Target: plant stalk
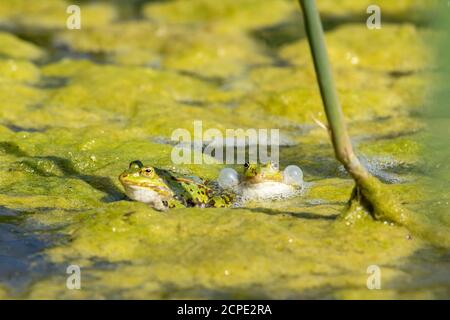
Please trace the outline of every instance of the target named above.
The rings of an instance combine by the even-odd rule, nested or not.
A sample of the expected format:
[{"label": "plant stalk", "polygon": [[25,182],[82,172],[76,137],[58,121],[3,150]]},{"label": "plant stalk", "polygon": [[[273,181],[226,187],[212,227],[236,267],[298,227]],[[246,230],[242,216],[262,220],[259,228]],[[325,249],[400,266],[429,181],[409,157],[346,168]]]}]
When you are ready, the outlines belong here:
[{"label": "plant stalk", "polygon": [[336,157],[356,181],[369,175],[367,170],[363,167],[354,153],[350,139],[347,130],[342,110],[339,101],[326,49],[324,35],[321,22],[317,8],[314,0],[300,0],[300,4],[302,9],[305,27],[314,63],[315,70],[325,111],[329,126],[333,145]]}]

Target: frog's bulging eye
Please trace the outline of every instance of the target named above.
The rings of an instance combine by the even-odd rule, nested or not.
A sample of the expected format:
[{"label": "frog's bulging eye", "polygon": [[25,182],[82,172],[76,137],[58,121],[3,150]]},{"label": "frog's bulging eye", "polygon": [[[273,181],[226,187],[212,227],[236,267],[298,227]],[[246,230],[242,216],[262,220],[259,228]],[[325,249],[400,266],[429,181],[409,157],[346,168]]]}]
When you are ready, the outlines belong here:
[{"label": "frog's bulging eye", "polygon": [[129,169],[139,169],[143,167],[143,163],[139,160],[135,160],[135,161],[130,162],[129,167]]},{"label": "frog's bulging eye", "polygon": [[143,168],[141,171],[142,174],[146,176],[152,176],[154,172],[153,168],[147,167],[148,168]]},{"label": "frog's bulging eye", "polygon": [[245,168],[249,168],[250,165],[249,162],[246,162],[244,165]]}]

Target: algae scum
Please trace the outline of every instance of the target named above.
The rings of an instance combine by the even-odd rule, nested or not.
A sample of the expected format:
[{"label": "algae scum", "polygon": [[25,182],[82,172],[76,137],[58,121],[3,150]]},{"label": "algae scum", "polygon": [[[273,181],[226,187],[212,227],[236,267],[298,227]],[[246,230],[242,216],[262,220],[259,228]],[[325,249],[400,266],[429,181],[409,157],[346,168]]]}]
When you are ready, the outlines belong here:
[{"label": "algae scum", "polygon": [[[351,221],[339,221],[354,184],[334,158],[327,132],[315,124],[314,119],[325,121],[297,1],[280,0],[244,0],[136,1],[124,8],[120,1],[82,2],[82,30],[66,30],[66,1],[33,1],[0,1],[0,284],[0,298],[450,298],[449,250],[434,247],[403,228],[384,221],[373,221],[363,210]],[[434,183],[427,177],[427,163],[421,157],[427,127],[421,115],[429,102],[428,82],[436,76],[428,43],[437,36],[417,13],[426,10],[420,1],[380,1],[385,19],[381,30],[368,31],[365,24],[367,1],[329,1],[319,1],[340,96],[354,145],[371,172],[387,183],[407,207],[428,216],[429,222],[450,227],[449,218],[431,215],[432,207],[448,208],[449,196],[423,190]],[[177,128],[193,129],[192,120],[202,120],[204,128],[279,128],[281,137],[280,166],[300,165],[310,186],[306,194],[286,201],[248,204],[245,208],[211,209],[186,208],[162,213],[126,199],[117,177],[135,158],[159,168],[172,169],[170,133]],[[224,164],[207,165],[178,165],[176,171],[215,180]],[[81,290],[66,289],[67,266],[81,266]],[[367,269],[371,265],[380,266],[382,290],[367,290]]]}]

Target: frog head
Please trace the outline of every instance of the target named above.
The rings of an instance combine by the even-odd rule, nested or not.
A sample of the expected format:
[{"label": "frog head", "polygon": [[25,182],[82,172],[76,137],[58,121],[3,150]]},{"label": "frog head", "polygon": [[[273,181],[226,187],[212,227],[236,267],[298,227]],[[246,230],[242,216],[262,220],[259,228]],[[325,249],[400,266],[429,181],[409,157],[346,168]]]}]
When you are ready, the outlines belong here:
[{"label": "frog head", "polygon": [[127,196],[133,200],[140,201],[146,203],[153,203],[151,204],[159,203],[168,199],[172,196],[172,192],[167,186],[162,178],[156,173],[155,168],[148,166],[144,166],[141,161],[137,160],[131,162],[128,169],[123,172],[119,177],[119,180],[124,187]]},{"label": "frog head", "polygon": [[264,182],[279,182],[283,181],[283,174],[279,171],[278,166],[274,163],[269,161],[266,164],[250,163],[249,162],[245,163],[244,168],[243,181],[247,183],[254,184]]},{"label": "frog head", "polygon": [[144,187],[152,186],[155,182],[158,183],[159,177],[157,176],[153,167],[144,166],[140,160],[135,160],[130,163],[128,169],[123,172],[119,177],[120,182],[125,186],[129,186]]}]

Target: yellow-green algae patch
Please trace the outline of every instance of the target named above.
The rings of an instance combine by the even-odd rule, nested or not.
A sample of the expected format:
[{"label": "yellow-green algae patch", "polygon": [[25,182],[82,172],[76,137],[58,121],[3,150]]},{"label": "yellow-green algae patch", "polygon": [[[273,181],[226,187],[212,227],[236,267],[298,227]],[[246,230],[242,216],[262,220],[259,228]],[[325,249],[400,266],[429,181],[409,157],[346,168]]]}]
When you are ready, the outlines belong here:
[{"label": "yellow-green algae patch", "polygon": [[163,52],[165,57],[164,63],[167,67],[179,70],[188,71],[211,76],[236,76],[251,64],[262,64],[272,62],[268,57],[264,56],[256,44],[244,35],[238,33],[226,34],[219,36],[212,34],[202,34],[192,37],[187,37],[185,41],[177,41]]},{"label": "yellow-green algae patch", "polygon": [[70,30],[61,31],[57,36],[57,42],[69,46],[73,51],[95,53],[103,53],[111,55],[109,60],[127,64],[150,65],[158,63],[159,56],[158,51],[163,46],[165,37],[168,37],[167,33],[173,34],[177,32],[163,26],[159,26],[145,21],[128,21],[112,23],[101,28],[95,28],[87,30],[81,33],[75,33]]},{"label": "yellow-green algae patch", "polygon": [[4,32],[0,32],[0,58],[7,58],[22,59],[35,60],[43,58],[45,55],[45,51],[35,45],[20,39],[12,34]]},{"label": "yellow-green algae patch", "polygon": [[[366,270],[368,261],[382,265],[389,264],[384,280],[388,282],[403,274],[395,267],[422,245],[420,241],[407,241],[407,230],[375,222],[369,222],[353,227],[338,225],[326,215],[304,212],[308,209],[297,206],[295,210],[271,209],[202,210],[198,209],[174,210],[168,214],[161,214],[136,203],[119,202],[108,206],[85,217],[82,228],[71,229],[72,246],[50,249],[49,254],[55,262],[65,263],[69,260],[83,266],[87,278],[83,292],[79,297],[95,297],[98,284],[113,292],[122,286],[123,297],[132,298],[152,297],[157,298],[254,297],[267,298],[295,298],[329,287],[344,287],[364,288],[366,284]],[[97,271],[92,265],[96,260],[115,262],[117,267],[112,270]],[[63,289],[57,290],[51,280],[46,284],[55,293],[69,297],[73,294]],[[37,284],[31,290],[30,297],[47,296]],[[373,294],[368,290],[361,294],[359,298],[370,298]],[[395,256],[399,259],[393,264],[390,256]],[[109,283],[106,278],[116,279]],[[126,261],[134,261],[132,266]],[[121,281],[116,280],[120,274]]]},{"label": "yellow-green algae patch", "polygon": [[[408,117],[409,114],[422,110],[430,91],[427,80],[433,79],[432,73],[426,72],[421,73],[413,72],[398,75],[382,70],[371,70],[341,65],[335,68],[335,76],[341,103],[346,118],[351,124],[376,119],[380,121],[373,121],[373,126],[379,126],[388,119],[392,119],[392,123],[397,129],[402,126],[407,127],[406,122],[412,125],[412,118]],[[319,119],[322,123],[326,121],[321,102],[319,90],[315,78],[312,61],[305,61],[304,64],[290,68],[280,67],[263,67],[252,70],[249,76],[250,89],[238,109],[251,110],[255,113],[264,111],[271,115],[299,123],[308,124],[314,123],[314,119]],[[421,125],[415,124],[406,130],[413,131]],[[383,126],[383,132],[387,134],[386,130],[391,130],[392,126]],[[372,126],[364,130],[370,130],[372,134],[377,134],[378,129],[371,130]],[[398,121],[399,116],[403,121]]]},{"label": "yellow-green algae patch", "polygon": [[39,80],[40,76],[40,71],[33,63],[26,61],[10,59],[0,59],[0,82],[18,82],[35,83]]},{"label": "yellow-green algae patch", "polygon": [[[2,1],[0,4],[0,24],[4,25],[12,29],[27,30],[25,31],[34,32],[44,30],[60,30],[66,28],[68,18],[75,12],[67,13],[68,7],[74,4],[69,1],[59,0],[36,1],[20,0],[12,0],[10,1]],[[104,25],[112,22],[116,17],[116,11],[114,7],[105,3],[98,3],[90,4],[88,3],[78,4],[80,8],[82,18],[81,23],[83,29]]]},{"label": "yellow-green algae patch", "polygon": [[222,32],[214,28],[203,28],[199,27],[187,28],[176,25],[159,25],[145,21],[133,21],[131,22],[119,22],[100,28],[91,29],[80,34],[67,30],[58,34],[58,42],[66,45],[74,51],[106,54],[105,59],[119,64],[153,66],[194,73],[207,77],[225,77],[238,75],[245,70],[249,63],[254,64],[270,63],[270,58],[264,55],[261,49],[255,41],[240,31]]},{"label": "yellow-green algae patch", "polygon": [[275,24],[280,22],[298,8],[295,2],[283,0],[266,0],[263,5],[257,0],[243,0],[238,2],[233,0],[225,0],[218,2],[203,0],[194,0],[190,1],[176,0],[176,1],[157,3],[150,3],[145,6],[143,12],[145,17],[151,20],[164,23],[201,24],[218,24],[222,29],[226,30],[238,28],[242,30]]},{"label": "yellow-green algae patch", "polygon": [[[64,84],[59,88],[45,90],[47,97],[44,105],[40,109],[32,111],[43,125],[54,126],[83,127],[89,125],[111,125],[119,127],[130,126],[136,130],[146,131],[153,137],[164,136],[168,139],[174,129],[181,127],[193,132],[193,120],[202,120],[205,130],[212,127],[221,129],[225,133],[226,128],[267,128],[273,124],[273,119],[268,118],[265,113],[255,114],[249,109],[237,108],[238,102],[246,93],[238,89],[225,90],[213,82],[204,81],[196,77],[166,70],[156,70],[148,68],[97,65],[90,62],[82,61],[65,60],[54,64],[50,64],[43,68],[41,75],[59,80]],[[170,115],[177,115],[176,123]],[[21,124],[27,119],[18,119]],[[97,88],[94,93],[91,88]]]},{"label": "yellow-green algae patch", "polygon": [[[235,93],[217,90],[215,85],[192,76],[180,74],[173,71],[157,70],[149,68],[127,67],[108,65],[99,65],[88,62],[80,62],[70,60],[66,60],[44,67],[43,74],[47,76],[68,78],[68,83],[56,91],[52,99],[68,99],[62,105],[70,104],[70,106],[86,106],[127,112],[135,105],[144,103],[149,105],[161,103],[169,105],[170,103],[195,101],[207,103],[222,102],[233,98]],[[88,89],[93,86],[98,90],[94,93]],[[93,94],[97,95],[94,100]],[[123,95],[124,91],[128,95]]]},{"label": "yellow-green algae patch", "polygon": [[[384,23],[382,29],[368,33],[367,27],[363,24],[352,24],[344,25],[326,34],[326,39],[329,57],[335,67],[360,68],[383,71],[397,71],[404,72],[428,69],[432,66],[433,56],[428,47],[427,42],[431,37],[438,36],[430,31],[418,30],[415,26],[408,24],[388,24]],[[310,62],[309,48],[306,40],[302,40],[295,43],[287,45],[281,49],[281,56],[296,64],[300,65],[305,64]]]},{"label": "yellow-green algae patch", "polygon": [[2,300],[6,300],[8,297],[8,292],[6,288],[0,285],[0,299]]},{"label": "yellow-green algae patch", "polygon": [[[256,103],[255,109],[261,108],[271,114],[288,118],[300,123],[312,122],[313,117],[323,120],[324,114],[321,105],[320,93],[310,88],[298,87],[280,92],[263,94],[258,95],[254,98]],[[347,117],[351,120],[367,120],[375,118],[397,116],[402,114],[406,111],[398,108],[403,100],[394,92],[387,90],[382,91],[364,90],[339,90],[343,109]]]},{"label": "yellow-green algae patch", "polygon": [[[15,123],[20,125],[20,123],[27,124],[32,128],[37,124],[33,118],[23,117],[23,113],[33,109],[45,98],[45,94],[43,91],[25,84],[14,82],[5,82],[0,87],[0,95],[2,98],[2,108],[0,108],[0,115],[3,124],[5,123]],[[29,116],[32,117],[31,113]]]},{"label": "yellow-green algae patch", "polygon": [[364,143],[358,146],[358,150],[364,153],[364,154],[381,157],[391,157],[396,159],[405,163],[417,163],[420,158],[420,145],[418,141],[412,137],[407,138],[399,137],[399,138],[380,140],[374,142],[368,143]]},{"label": "yellow-green algae patch", "polygon": [[[389,91],[395,95],[393,99],[399,101],[407,107],[411,107],[420,108],[423,104],[427,95],[429,92],[428,83],[433,80],[433,73],[395,72],[388,72],[381,70],[377,71],[354,67],[339,66],[334,68],[334,75],[338,89],[343,91],[348,90],[358,93],[359,90],[366,90],[377,91],[382,90]],[[273,66],[264,66],[252,69],[249,74],[249,81],[256,91],[261,92],[279,92],[300,87],[317,91],[318,89],[312,61],[305,61],[305,63],[297,66],[293,66],[289,68]]]}]

